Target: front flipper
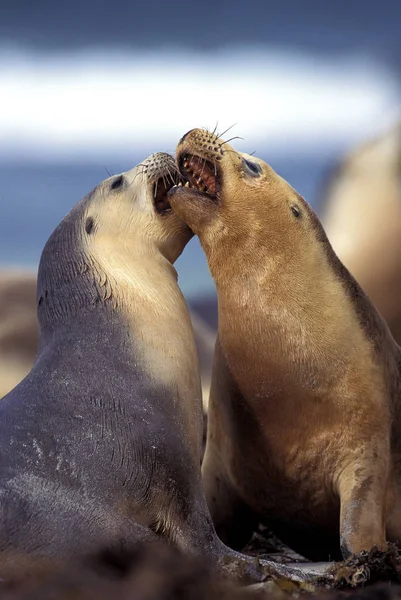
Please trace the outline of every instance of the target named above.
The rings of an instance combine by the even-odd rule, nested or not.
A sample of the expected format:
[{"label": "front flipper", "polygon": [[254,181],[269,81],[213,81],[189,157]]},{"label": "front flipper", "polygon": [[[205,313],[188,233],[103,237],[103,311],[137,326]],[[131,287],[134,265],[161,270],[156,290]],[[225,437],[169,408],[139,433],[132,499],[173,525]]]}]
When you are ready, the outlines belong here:
[{"label": "front flipper", "polygon": [[375,547],[385,550],[386,546],[385,523],[388,480],[388,466],[387,455],[386,451],[366,452],[362,449],[358,460],[350,464],[341,473],[338,486],[340,495],[341,508],[340,517],[340,543],[342,553],[345,559],[351,554],[355,554],[364,550],[368,551]]}]

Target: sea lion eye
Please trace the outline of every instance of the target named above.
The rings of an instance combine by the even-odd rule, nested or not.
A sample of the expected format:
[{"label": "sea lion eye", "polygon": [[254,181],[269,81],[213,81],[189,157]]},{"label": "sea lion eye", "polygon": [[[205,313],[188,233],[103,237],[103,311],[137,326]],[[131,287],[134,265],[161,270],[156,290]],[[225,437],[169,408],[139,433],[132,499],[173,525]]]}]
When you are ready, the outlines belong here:
[{"label": "sea lion eye", "polygon": [[92,217],[88,217],[86,220],[85,225],[85,230],[87,234],[90,234],[92,231],[94,227],[94,220]]},{"label": "sea lion eye", "polygon": [[298,206],[296,205],[292,205],[291,208],[291,210],[295,217],[297,217],[297,218],[301,216],[301,212]]},{"label": "sea lion eye", "polygon": [[124,176],[122,175],[120,175],[114,179],[110,186],[111,191],[112,190],[115,190],[120,188],[123,186],[124,182]]},{"label": "sea lion eye", "polygon": [[259,164],[250,161],[245,159],[243,159],[243,163],[246,168],[246,170],[251,176],[256,177],[261,173],[261,168]]}]

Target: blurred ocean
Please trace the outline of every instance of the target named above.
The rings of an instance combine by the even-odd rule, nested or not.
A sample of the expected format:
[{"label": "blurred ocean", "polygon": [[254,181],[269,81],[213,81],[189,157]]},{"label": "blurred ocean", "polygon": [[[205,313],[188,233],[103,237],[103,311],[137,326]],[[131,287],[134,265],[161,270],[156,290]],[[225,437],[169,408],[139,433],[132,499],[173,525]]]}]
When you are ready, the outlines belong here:
[{"label": "blurred ocean", "polygon": [[[0,164],[0,177],[1,181],[0,196],[0,266],[9,265],[24,266],[36,268],[45,242],[53,230],[62,218],[77,201],[107,176],[105,167],[112,173],[126,170],[144,157],[135,146],[131,157],[117,160],[111,156],[109,159],[95,164],[86,160],[74,163],[61,161],[37,163],[24,161]],[[322,174],[331,165],[328,157],[321,159],[317,156],[313,158],[291,157],[270,161],[273,167],[307,198],[312,198]],[[193,239],[176,264],[181,287],[187,296],[203,295],[213,290],[213,284],[208,272],[207,264],[197,239]]]},{"label": "blurred ocean", "polygon": [[[384,62],[354,51],[345,55],[324,55],[266,46],[227,46],[223,49],[184,52],[176,49],[143,50],[133,49],[29,49],[9,41],[0,47],[0,266],[15,265],[36,268],[44,244],[55,226],[77,201],[108,175],[127,170],[151,153],[160,150],[173,152],[179,137],[192,127],[205,126],[223,130],[235,124],[229,135],[245,138],[232,142],[237,149],[255,153],[266,160],[318,210],[320,186],[325,175],[342,153],[356,142],[380,131],[398,119],[401,93],[397,75]],[[214,288],[198,240],[193,240],[177,264],[180,284],[187,297],[205,295]]]}]

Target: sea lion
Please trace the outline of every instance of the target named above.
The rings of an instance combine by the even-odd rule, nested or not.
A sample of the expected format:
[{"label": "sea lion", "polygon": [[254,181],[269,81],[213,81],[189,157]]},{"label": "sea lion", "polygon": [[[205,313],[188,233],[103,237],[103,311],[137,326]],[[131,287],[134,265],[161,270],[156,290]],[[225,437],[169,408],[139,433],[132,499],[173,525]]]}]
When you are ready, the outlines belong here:
[{"label": "sea lion", "polygon": [[230,546],[242,547],[259,519],[271,527],[282,540],[305,556],[318,559],[348,554],[385,546],[386,537],[391,540],[401,538],[401,500],[400,489],[401,461],[400,376],[401,352],[380,315],[332,250],[321,224],[305,200],[264,161],[235,151],[229,144],[208,131],[197,129],[189,131],[178,143],[176,159],[180,172],[191,187],[174,187],[168,195],[173,209],[199,237],[218,293],[218,329],[208,414],[208,434],[203,469],[204,487],[218,535]]},{"label": "sea lion", "polygon": [[[0,399],[18,384],[29,372],[32,368],[37,351],[38,333],[36,302],[36,273],[29,271],[2,269],[0,273]],[[196,309],[190,308],[190,315],[195,337],[202,384],[203,403],[206,410],[209,395],[215,338],[215,332],[198,313]],[[197,305],[203,304],[199,300]]]},{"label": "sea lion", "polygon": [[360,145],[344,158],[327,181],[321,194],[321,219],[327,235],[337,255],[371,299],[387,323],[397,343],[401,344],[401,123],[377,137]]},{"label": "sea lion", "polygon": [[[177,273],[172,265],[194,233],[171,211],[166,194],[178,177],[171,156],[159,152],[128,172],[106,179],[70,211],[47,241],[40,260],[37,293],[39,332],[38,354],[32,370],[23,381],[0,402],[0,577],[7,580],[35,574],[107,545],[128,545],[141,541],[151,542],[161,536],[188,554],[201,555],[232,577],[257,579],[263,575],[251,559],[227,549],[216,536],[202,488],[200,465],[202,433],[202,400],[196,352],[187,305],[177,283]],[[280,573],[289,570],[266,563],[267,572]]]},{"label": "sea lion", "polygon": [[0,271],[0,399],[6,394],[26,376],[32,367],[37,349],[38,330],[36,312],[36,278],[35,273],[5,269]]},{"label": "sea lion", "polygon": [[[29,372],[32,367],[37,352],[38,334],[36,303],[36,275],[32,272],[15,271],[11,270],[0,271],[0,399],[15,387]],[[203,413],[203,434],[202,457],[206,441],[207,411],[210,388],[215,339],[216,333],[195,310],[190,307],[190,316],[195,339],[202,385]],[[203,301],[197,301],[201,305]]]}]

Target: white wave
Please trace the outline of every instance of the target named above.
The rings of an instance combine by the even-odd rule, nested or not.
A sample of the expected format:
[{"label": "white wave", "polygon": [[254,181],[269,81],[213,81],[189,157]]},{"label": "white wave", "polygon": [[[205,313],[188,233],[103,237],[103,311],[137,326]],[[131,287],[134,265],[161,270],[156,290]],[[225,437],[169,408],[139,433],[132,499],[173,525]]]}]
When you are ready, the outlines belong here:
[{"label": "white wave", "polygon": [[262,144],[279,152],[295,153],[315,150],[327,144],[336,146],[350,143],[386,126],[398,116],[400,92],[395,80],[383,66],[366,58],[345,56],[335,59],[258,49],[229,50],[206,54],[167,50],[152,53],[105,51],[69,54],[35,54],[2,48],[0,52],[0,154],[3,158],[18,154],[59,157],[98,155],[107,152],[126,152],[139,145],[151,151],[159,149],[173,150],[178,138],[190,128],[200,126],[214,127],[218,121],[220,130],[237,123],[232,134],[246,138],[245,142],[236,142],[238,148],[257,149]]}]

